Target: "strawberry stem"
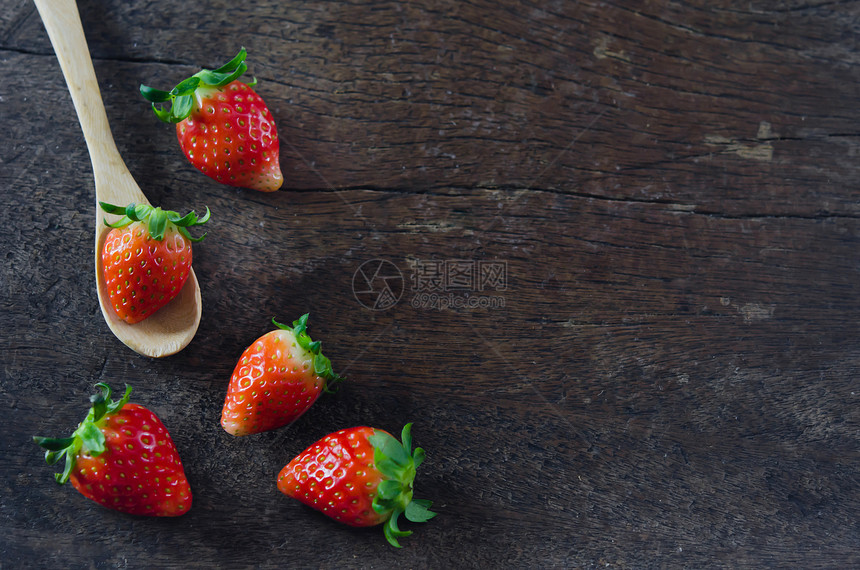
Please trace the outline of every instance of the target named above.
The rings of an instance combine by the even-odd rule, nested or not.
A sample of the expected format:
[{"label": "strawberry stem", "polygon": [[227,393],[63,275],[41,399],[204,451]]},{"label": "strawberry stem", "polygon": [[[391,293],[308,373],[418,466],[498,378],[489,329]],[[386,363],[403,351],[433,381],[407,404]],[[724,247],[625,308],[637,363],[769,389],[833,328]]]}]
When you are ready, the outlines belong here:
[{"label": "strawberry stem", "polygon": [[385,431],[374,430],[374,434],[367,439],[374,449],[374,464],[384,479],[377,488],[377,494],[373,501],[373,507],[376,512],[390,515],[383,528],[386,539],[394,547],[400,547],[397,538],[411,535],[412,531],[403,531],[399,529],[398,522],[399,517],[404,514],[410,522],[425,522],[437,515],[429,510],[432,501],[413,498],[413,484],[417,468],[424,461],[425,453],[422,448],[411,449],[412,443],[411,431],[412,423],[408,423],[403,428],[400,442]]},{"label": "strawberry stem", "polygon": [[106,383],[99,383],[95,385],[99,392],[90,397],[92,405],[86,417],[79,425],[71,437],[63,438],[52,438],[37,436],[33,437],[34,442],[46,450],[45,459],[49,465],[54,465],[61,459],[65,458],[65,465],[62,473],[55,473],[54,478],[60,485],[67,482],[75,466],[76,458],[81,451],[94,456],[102,454],[105,450],[105,437],[98,425],[106,415],[118,412],[129,400],[132,388],[127,385],[123,397],[116,401],[111,400],[111,389]]},{"label": "strawberry stem", "polygon": [[330,393],[335,391],[335,385],[344,379],[343,377],[334,372],[330,360],[321,353],[321,341],[313,341],[307,332],[308,312],[297,320],[293,321],[292,327],[278,322],[273,318],[272,323],[279,328],[293,333],[299,346],[305,350],[313,354],[314,373],[323,378],[326,382],[323,390]]},{"label": "strawberry stem", "polygon": [[147,224],[147,228],[151,237],[159,241],[163,240],[166,229],[171,226],[175,227],[185,238],[195,243],[202,241],[206,237],[205,233],[198,238],[192,237],[186,228],[204,224],[209,220],[211,213],[207,206],[206,212],[202,218],[198,218],[195,212],[190,212],[184,216],[174,211],[163,210],[159,207],[154,207],[144,204],[138,204],[132,203],[124,207],[110,204],[103,202],[99,202],[100,208],[110,214],[120,215],[124,216],[112,224],[104,220],[105,225],[114,228],[122,228],[134,222],[143,222]]}]

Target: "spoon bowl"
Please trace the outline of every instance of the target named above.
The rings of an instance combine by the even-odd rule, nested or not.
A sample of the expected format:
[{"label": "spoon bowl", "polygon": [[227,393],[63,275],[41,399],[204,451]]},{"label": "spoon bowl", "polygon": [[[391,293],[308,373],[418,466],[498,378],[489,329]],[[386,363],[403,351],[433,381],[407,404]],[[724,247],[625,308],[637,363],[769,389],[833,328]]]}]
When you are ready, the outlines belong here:
[{"label": "spoon bowl", "polygon": [[110,228],[104,222],[114,222],[119,216],[105,214],[98,205],[100,201],[123,206],[131,203],[150,204],[121,158],[112,136],[76,4],[73,0],[34,0],[62,69],[87,145],[93,169],[95,186],[95,271],[99,304],[107,325],[117,338],[134,351],[149,357],[162,357],[174,354],[184,348],[196,334],[202,313],[202,303],[199,285],[193,269],[179,294],[166,305],[145,320],[131,325],[120,319],[113,309],[106,289],[101,253]]}]

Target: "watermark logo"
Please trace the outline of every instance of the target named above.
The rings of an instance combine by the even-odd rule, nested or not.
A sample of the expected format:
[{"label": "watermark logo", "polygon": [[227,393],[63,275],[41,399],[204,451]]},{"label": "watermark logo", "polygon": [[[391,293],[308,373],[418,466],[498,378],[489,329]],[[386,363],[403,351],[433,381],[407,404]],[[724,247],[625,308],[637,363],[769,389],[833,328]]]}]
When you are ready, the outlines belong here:
[{"label": "watermark logo", "polygon": [[[449,310],[497,309],[505,307],[505,297],[500,294],[508,289],[508,262],[500,260],[422,259],[409,262],[411,271],[409,280],[412,297],[410,303],[415,309]],[[406,281],[398,266],[389,260],[373,259],[362,264],[354,274],[352,285],[354,295],[360,304],[366,308],[379,311],[389,309],[398,303],[405,292]]]},{"label": "watermark logo", "polygon": [[368,309],[382,311],[390,308],[397,304],[403,294],[405,287],[405,281],[402,273],[395,263],[382,259],[373,259],[362,264],[353,275],[352,288],[355,297],[361,305]]}]

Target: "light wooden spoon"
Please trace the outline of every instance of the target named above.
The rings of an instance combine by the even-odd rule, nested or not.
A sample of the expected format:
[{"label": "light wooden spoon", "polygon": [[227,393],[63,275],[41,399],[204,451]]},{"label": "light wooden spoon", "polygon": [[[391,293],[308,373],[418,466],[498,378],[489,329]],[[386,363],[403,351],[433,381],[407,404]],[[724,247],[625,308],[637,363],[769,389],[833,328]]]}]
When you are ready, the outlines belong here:
[{"label": "light wooden spoon", "polygon": [[113,140],[76,4],[73,0],[34,0],[55,51],[72,98],[90,155],[94,174],[96,206],[95,243],[95,268],[98,297],[102,312],[109,327],[119,340],[138,353],[152,357],[162,357],[174,354],[184,348],[194,336],[199,326],[202,307],[200,289],[193,269],[178,296],[147,319],[133,325],[127,324],[118,317],[110,303],[104,279],[101,253],[109,227],[104,224],[104,217],[113,223],[119,216],[106,215],[98,206],[99,201],[124,206],[131,202],[149,204],[147,200],[124,163]]}]

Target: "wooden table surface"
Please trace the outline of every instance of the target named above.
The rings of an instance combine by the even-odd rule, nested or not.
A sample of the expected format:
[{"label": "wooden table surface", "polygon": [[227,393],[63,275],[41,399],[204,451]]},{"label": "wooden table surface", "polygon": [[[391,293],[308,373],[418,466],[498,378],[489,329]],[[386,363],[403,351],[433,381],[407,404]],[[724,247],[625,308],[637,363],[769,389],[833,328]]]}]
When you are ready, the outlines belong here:
[{"label": "wooden table surface", "polygon": [[[163,3],[85,0],[79,6],[112,131],[130,170],[152,202],[177,211],[212,209],[208,236],[194,251],[204,304],[200,330],[186,350],[161,360],[139,356],[115,339],[98,310],[93,273],[93,180],[89,156],[55,54],[31,1],[0,0],[0,152],[2,387],[1,568],[453,568],[848,567],[860,565],[860,284],[860,131],[857,2],[597,1],[211,1]],[[190,513],[175,519],[136,518],[106,510],[56,483],[31,435],[66,435],[82,419],[95,382],[134,386],[134,400],[155,410],[173,434],[194,493]],[[433,500],[439,515],[392,549],[379,528],[354,531],[278,493],[275,475],[290,458],[327,432],[363,424],[395,431],[409,421],[428,458],[416,480],[416,496]],[[223,186],[198,173],[181,155],[172,128],[157,121],[137,91],[140,83],[168,88],[199,69],[224,63],[241,47],[279,126],[285,186],[273,195]],[[310,311],[310,331],[348,382],[287,428],[243,438],[231,437],[218,425],[227,382],[241,352],[262,333]],[[379,269],[389,278],[366,284],[362,276]]]}]

